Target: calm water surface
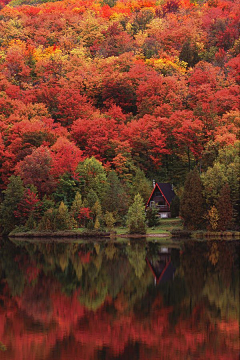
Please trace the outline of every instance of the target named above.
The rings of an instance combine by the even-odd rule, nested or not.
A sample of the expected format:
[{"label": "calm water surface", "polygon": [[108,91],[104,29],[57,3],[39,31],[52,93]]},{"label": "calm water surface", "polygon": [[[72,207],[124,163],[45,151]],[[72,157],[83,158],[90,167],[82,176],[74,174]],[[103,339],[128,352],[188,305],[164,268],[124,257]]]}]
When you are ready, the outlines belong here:
[{"label": "calm water surface", "polygon": [[125,244],[108,242],[65,243],[15,242],[0,239],[0,360],[7,360],[166,360],[209,359],[224,360],[239,359],[239,244],[221,241],[199,242],[188,241],[183,244],[168,245],[139,241],[129,242]]}]

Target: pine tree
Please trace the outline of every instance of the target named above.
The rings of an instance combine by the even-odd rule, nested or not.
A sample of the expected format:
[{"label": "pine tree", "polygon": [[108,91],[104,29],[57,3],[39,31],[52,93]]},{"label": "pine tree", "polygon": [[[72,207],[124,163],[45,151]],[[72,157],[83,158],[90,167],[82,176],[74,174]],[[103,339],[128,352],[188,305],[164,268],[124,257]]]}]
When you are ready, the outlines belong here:
[{"label": "pine tree", "polygon": [[202,193],[203,189],[202,188],[202,184],[201,179],[198,172],[196,168],[188,174],[184,187],[182,198],[180,204],[180,216],[183,218],[185,227],[191,230],[201,228],[203,222],[204,210],[204,199]]},{"label": "pine tree", "polygon": [[145,208],[143,200],[140,194],[137,194],[134,199],[133,203],[130,207],[128,211],[127,218],[127,225],[129,229],[129,233],[133,234],[134,233],[141,234],[145,234],[146,233],[145,214]]}]

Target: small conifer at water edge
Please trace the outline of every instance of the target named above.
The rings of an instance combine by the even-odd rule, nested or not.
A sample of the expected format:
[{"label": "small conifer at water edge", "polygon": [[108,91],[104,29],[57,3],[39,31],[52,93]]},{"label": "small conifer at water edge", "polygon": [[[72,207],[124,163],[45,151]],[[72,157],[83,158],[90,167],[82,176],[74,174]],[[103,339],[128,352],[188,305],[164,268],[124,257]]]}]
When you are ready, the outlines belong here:
[{"label": "small conifer at water edge", "polygon": [[145,208],[143,200],[139,193],[134,197],[134,201],[133,203],[130,207],[128,211],[127,218],[127,225],[129,229],[129,233],[132,234],[144,234],[146,233],[145,214]]}]

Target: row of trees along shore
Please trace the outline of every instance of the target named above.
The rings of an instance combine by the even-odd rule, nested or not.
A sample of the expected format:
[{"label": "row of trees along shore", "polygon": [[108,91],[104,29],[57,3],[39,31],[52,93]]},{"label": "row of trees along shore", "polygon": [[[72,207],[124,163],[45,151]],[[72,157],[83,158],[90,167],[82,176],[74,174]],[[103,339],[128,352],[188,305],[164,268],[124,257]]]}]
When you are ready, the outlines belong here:
[{"label": "row of trees along shore", "polygon": [[[64,174],[49,192],[43,191],[53,185],[49,176],[44,177],[40,183],[40,174],[34,174],[31,166],[31,176],[23,179],[19,176],[11,176],[9,184],[4,192],[4,196],[0,209],[0,217],[3,233],[9,233],[17,226],[19,230],[26,231],[30,230],[47,231],[66,230],[84,227],[90,230],[102,230],[107,229],[112,231],[115,225],[128,226],[130,233],[146,233],[146,225],[151,227],[159,224],[155,209],[149,209],[145,214],[145,204],[152,190],[151,182],[145,176],[143,171],[137,169],[132,179],[121,180],[114,170],[107,171],[99,161],[93,157],[79,163],[74,177],[68,173]],[[237,229],[239,218],[238,208],[239,204],[238,179],[239,175],[239,167],[238,146],[234,145],[221,150],[212,167],[208,168],[206,172],[200,173],[197,167],[188,174],[184,187],[175,189],[178,195],[170,206],[174,216],[178,216],[180,203],[180,215],[184,222],[185,227],[192,230],[206,228],[213,230]],[[42,167],[38,170],[42,172]],[[51,184],[47,184],[49,180]]]},{"label": "row of trees along shore", "polygon": [[[0,0],[0,185],[1,227],[4,233],[8,233],[16,226],[44,229],[81,226],[100,228],[106,223],[127,224],[128,209],[133,205],[135,196],[139,193],[145,205],[151,189],[150,179],[173,183],[182,202],[181,212],[186,227],[206,226],[217,227],[228,217],[222,214],[218,200],[227,197],[219,191],[229,185],[233,219],[231,227],[237,223],[238,188],[236,174],[238,154],[235,158],[220,156],[237,149],[239,125],[239,67],[240,61],[239,46],[239,4],[234,0],[65,0],[53,2],[46,0]],[[189,220],[194,212],[189,212],[196,200],[186,201],[187,193],[183,189],[187,174],[196,167],[200,170],[203,189],[202,212],[196,213],[195,219]],[[80,213],[76,213],[76,208],[81,208]]]}]

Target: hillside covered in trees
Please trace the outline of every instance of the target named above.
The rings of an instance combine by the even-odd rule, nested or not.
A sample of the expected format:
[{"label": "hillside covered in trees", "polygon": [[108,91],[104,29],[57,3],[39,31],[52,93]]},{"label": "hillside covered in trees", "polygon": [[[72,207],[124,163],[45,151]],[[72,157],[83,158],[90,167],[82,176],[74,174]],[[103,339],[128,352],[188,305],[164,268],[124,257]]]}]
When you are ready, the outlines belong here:
[{"label": "hillside covered in trees", "polygon": [[[58,227],[57,223],[66,228],[85,226],[99,228],[106,217],[114,216],[116,221],[123,222],[129,208],[138,192],[146,202],[151,190],[151,180],[173,183],[179,197],[184,199],[180,211],[188,218],[183,184],[196,165],[201,175],[199,188],[203,197],[204,213],[199,215],[214,229],[227,217],[228,221],[224,228],[237,221],[237,210],[239,203],[238,179],[239,165],[239,145],[237,137],[239,126],[239,94],[240,46],[238,25],[239,21],[239,5],[237,1],[151,0],[68,0],[54,2],[27,0],[0,0],[0,160],[1,220],[2,229],[6,234],[18,224],[32,229],[38,224],[43,229]],[[222,212],[221,199],[229,206]],[[190,220],[188,226],[194,228]]]}]

